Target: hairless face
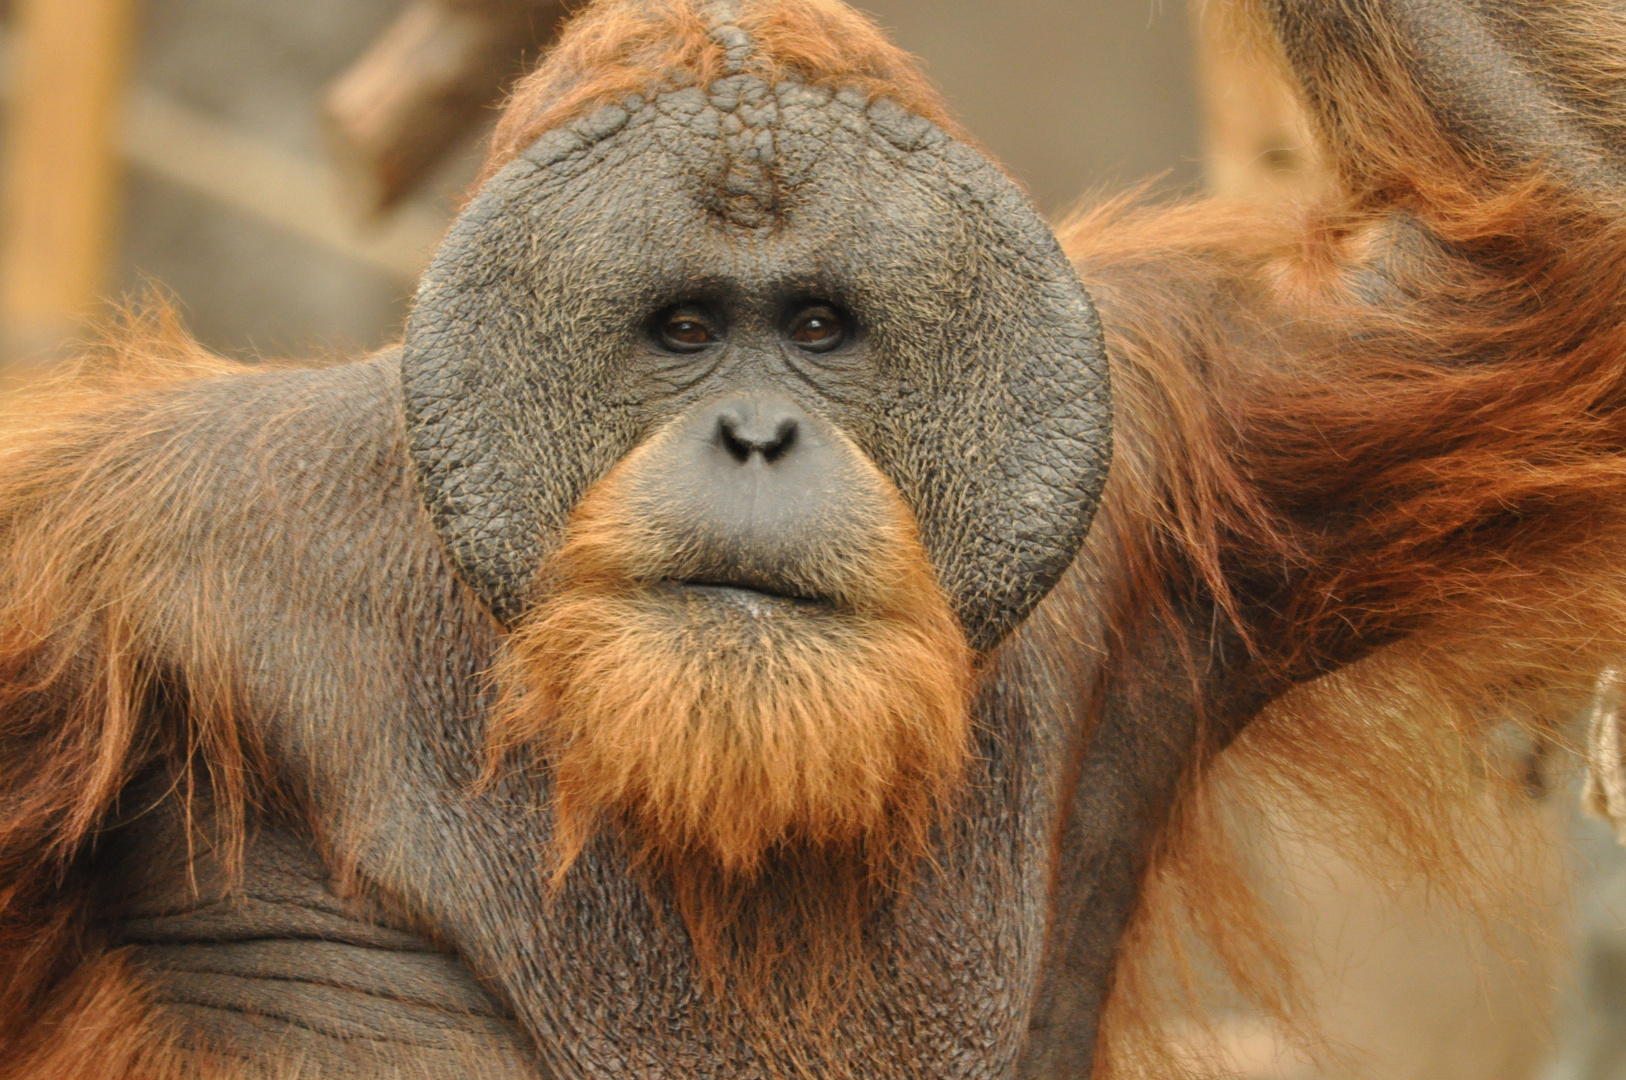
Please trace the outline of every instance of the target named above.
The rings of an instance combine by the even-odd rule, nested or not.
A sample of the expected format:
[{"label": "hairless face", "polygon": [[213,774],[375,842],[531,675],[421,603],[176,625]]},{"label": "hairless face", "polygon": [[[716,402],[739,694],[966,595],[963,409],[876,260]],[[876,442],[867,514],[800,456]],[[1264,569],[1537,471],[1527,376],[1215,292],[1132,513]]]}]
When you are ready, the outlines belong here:
[{"label": "hairless face", "polygon": [[[757,499],[736,553],[759,569],[758,585],[773,592],[779,544],[804,535],[816,516],[836,536],[843,516],[835,433],[872,461],[903,495],[954,610],[977,648],[993,647],[1055,583],[1083,542],[1107,472],[1111,413],[1100,331],[1092,305],[1045,225],[1013,184],[977,152],[885,98],[741,74],[698,86],[632,96],[542,137],[488,182],[458,223],[424,281],[409,329],[403,368],[412,451],[432,512],[463,573],[505,620],[517,619],[532,599],[536,572],[581,493],[632,448],[673,422],[727,450],[668,469],[671,502],[693,505],[734,487],[763,447],[764,479],[737,497]],[[713,35],[749,49],[735,28],[720,24]]]}]

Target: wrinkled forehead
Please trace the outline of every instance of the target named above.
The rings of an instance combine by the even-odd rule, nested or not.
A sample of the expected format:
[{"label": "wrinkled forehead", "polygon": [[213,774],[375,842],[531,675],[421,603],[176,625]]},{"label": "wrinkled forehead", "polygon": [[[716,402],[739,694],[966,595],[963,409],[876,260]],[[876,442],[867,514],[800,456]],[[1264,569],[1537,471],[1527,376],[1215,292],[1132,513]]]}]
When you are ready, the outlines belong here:
[{"label": "wrinkled forehead", "polygon": [[624,253],[642,249],[668,270],[699,277],[725,270],[744,282],[789,273],[839,270],[864,248],[871,277],[881,270],[870,250],[937,248],[965,242],[959,184],[944,184],[946,174],[992,169],[986,160],[953,142],[932,123],[908,113],[887,98],[871,101],[857,90],[834,91],[789,80],[770,85],[759,77],[742,75],[603,107],[582,121],[544,135],[492,182],[505,190],[511,209],[528,209],[533,225],[552,239],[558,255],[591,262],[596,249],[625,267]]},{"label": "wrinkled forehead", "polygon": [[714,83],[707,92],[692,88],[661,95],[629,113],[626,134],[628,142],[653,141],[659,148],[667,176],[687,182],[701,207],[719,221],[744,229],[768,227],[803,215],[833,194],[831,187],[878,182],[885,171],[894,171],[904,154],[946,139],[931,123],[909,115],[887,99],[871,105],[856,91],[835,92],[786,80],[771,87],[755,76],[737,76]]}]

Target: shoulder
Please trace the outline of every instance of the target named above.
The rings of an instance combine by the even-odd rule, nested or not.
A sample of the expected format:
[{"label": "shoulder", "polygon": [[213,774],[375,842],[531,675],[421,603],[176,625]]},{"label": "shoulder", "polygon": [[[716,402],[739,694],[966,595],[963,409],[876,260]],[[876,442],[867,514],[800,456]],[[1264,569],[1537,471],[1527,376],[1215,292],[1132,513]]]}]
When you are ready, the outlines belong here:
[{"label": "shoulder", "polygon": [[361,593],[376,593],[382,565],[404,561],[441,579],[439,546],[423,509],[402,436],[398,357],[390,351],[357,361],[318,367],[244,366],[210,357],[195,348],[192,358],[106,358],[50,378],[0,414],[0,591],[0,602],[40,594],[40,582],[55,582],[50,610],[39,614],[53,624],[82,602],[96,606],[109,593],[132,601],[160,636],[190,620],[185,608],[218,607],[225,594],[276,593],[278,606],[339,602]]},{"label": "shoulder", "polygon": [[353,498],[374,502],[407,493],[408,477],[402,437],[398,359],[394,350],[352,362],[321,366],[245,365],[198,353],[188,358],[100,357],[52,375],[0,409],[0,519],[51,517],[63,512],[119,536],[144,527],[173,534],[204,527],[244,510],[308,514],[317,508],[311,494],[341,487]]}]

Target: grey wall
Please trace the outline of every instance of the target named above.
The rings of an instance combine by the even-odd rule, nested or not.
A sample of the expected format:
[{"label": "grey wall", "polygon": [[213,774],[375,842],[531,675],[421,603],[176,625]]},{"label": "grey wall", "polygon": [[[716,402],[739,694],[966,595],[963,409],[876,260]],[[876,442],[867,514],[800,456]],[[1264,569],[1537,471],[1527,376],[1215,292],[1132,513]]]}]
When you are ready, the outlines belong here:
[{"label": "grey wall", "polygon": [[862,0],[858,4],[894,33],[894,40],[923,59],[928,75],[944,90],[973,134],[1025,180],[1039,205],[1053,216],[1073,204],[1086,189],[1128,184],[1162,174],[1169,185],[1194,184],[1198,178],[1199,137],[1193,49],[1183,2],[1174,0]]}]

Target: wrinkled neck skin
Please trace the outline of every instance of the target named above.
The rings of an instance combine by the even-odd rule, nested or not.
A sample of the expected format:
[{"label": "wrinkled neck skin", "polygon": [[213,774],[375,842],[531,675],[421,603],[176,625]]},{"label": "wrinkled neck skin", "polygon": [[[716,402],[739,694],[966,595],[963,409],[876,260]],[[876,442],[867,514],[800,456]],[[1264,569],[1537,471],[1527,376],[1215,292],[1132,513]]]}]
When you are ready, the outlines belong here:
[{"label": "wrinkled neck skin", "polygon": [[[231,649],[258,735],[309,825],[337,891],[460,958],[532,1043],[544,1069],[562,1078],[738,1078],[780,1075],[975,1078],[1089,1075],[1100,1009],[1152,835],[1162,822],[1190,740],[1113,702],[1100,674],[1087,569],[1078,566],[993,657],[978,700],[977,764],[957,815],[904,899],[877,912],[868,928],[876,973],[832,1040],[780,1030],[776,1048],[731,1034],[733,1005],[699,989],[682,923],[641,885],[612,837],[592,845],[553,896],[545,874],[550,824],[545,776],[516,769],[491,788],[477,787],[486,683],[502,631],[451,571],[413,484],[401,440],[397,377],[390,357],[340,368],[215,381],[178,392],[196,400],[185,445],[212,469],[211,512],[187,516],[176,550],[214,547],[222,565],[248,567],[221,601],[256,616],[233,619]],[[187,654],[184,609],[159,616],[177,631],[158,651]],[[298,476],[338,477],[314,496]]]}]

